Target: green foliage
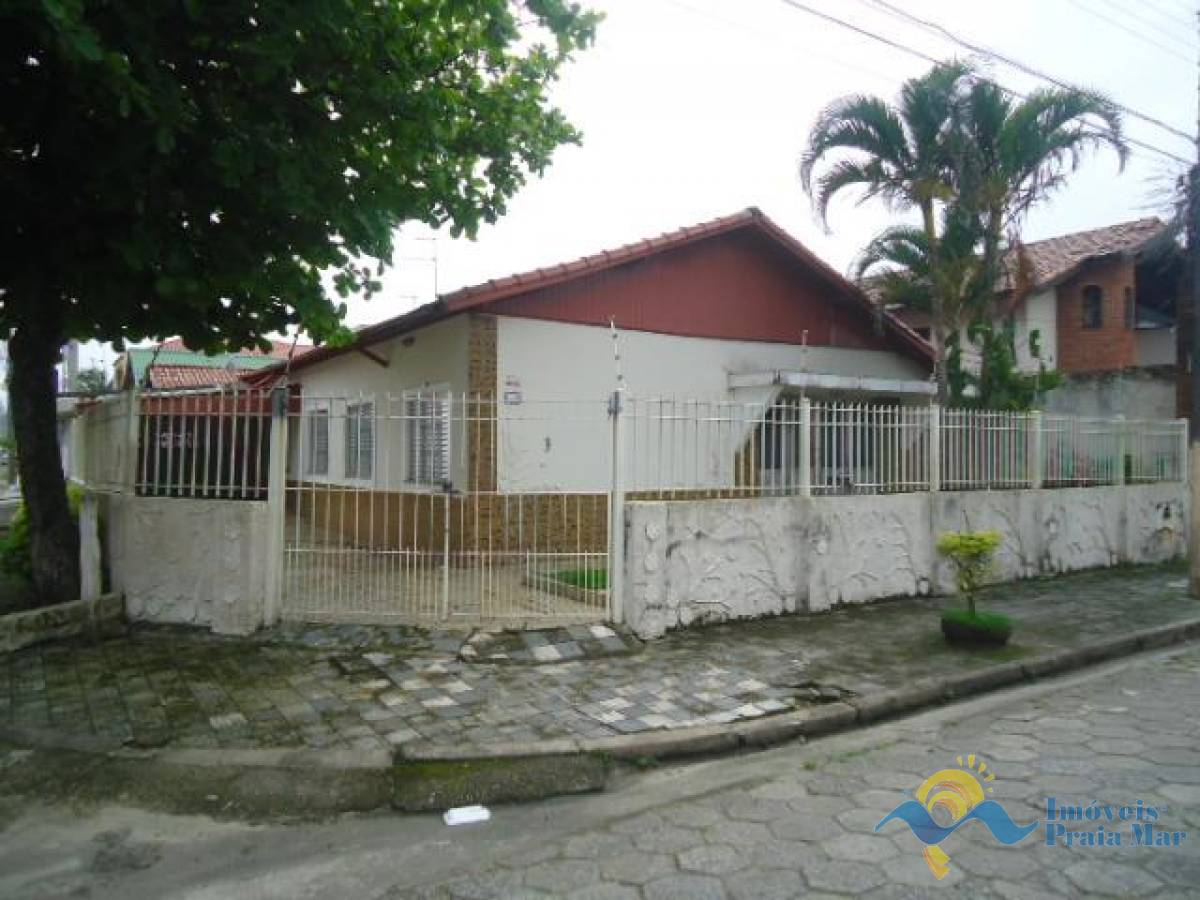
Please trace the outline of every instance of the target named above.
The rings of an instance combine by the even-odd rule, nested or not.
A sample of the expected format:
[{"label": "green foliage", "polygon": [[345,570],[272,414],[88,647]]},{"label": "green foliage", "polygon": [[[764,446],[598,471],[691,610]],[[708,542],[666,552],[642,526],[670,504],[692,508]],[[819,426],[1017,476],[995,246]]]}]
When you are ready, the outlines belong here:
[{"label": "green foliage", "polygon": [[340,297],[377,291],[380,271],[368,259],[390,260],[396,227],[413,220],[467,234],[500,216],[528,175],[542,173],[558,145],[579,141],[579,134],[549,102],[549,90],[571,53],[591,43],[598,16],[564,0],[449,2],[445,0],[215,0],[160,3],[93,3],[82,0],[14,0],[0,10],[0,108],[0,208],[5,209],[0,284],[6,291],[0,322],[6,331],[37,315],[54,324],[61,338],[128,340],[179,334],[197,351],[250,346],[298,324],[319,341],[342,337],[343,304],[327,296],[322,281],[328,277]]},{"label": "green foliage", "polygon": [[982,319],[967,328],[968,339],[978,350],[981,359],[978,372],[966,370],[962,364],[961,346],[957,339],[952,340],[948,360],[951,405],[1005,411],[1027,411],[1033,409],[1041,395],[1057,386],[1061,381],[1060,373],[1048,369],[1040,361],[1039,333],[1035,331],[1030,335],[1030,352],[1032,357],[1039,360],[1039,370],[1032,373],[1020,371],[1017,366],[1014,325],[1010,320],[1000,324]]},{"label": "green foliage", "polygon": [[[859,277],[875,271],[883,300],[929,310],[940,399],[945,399],[947,384],[964,373],[948,371],[952,339],[962,328],[986,322],[992,315],[992,301],[1005,266],[1004,238],[1015,247],[1016,232],[1027,213],[1062,187],[1088,150],[1111,147],[1123,165],[1127,152],[1117,108],[1099,93],[1071,89],[1037,90],[1019,101],[980,77],[971,65],[952,61],[905,83],[895,104],[870,96],[852,96],[836,101],[817,119],[801,162],[801,178],[823,222],[835,195],[857,189],[863,200],[878,197],[892,206],[921,213],[920,228],[891,228],[867,247],[857,265]],[[1019,394],[1023,388],[1003,365],[1003,338],[994,335],[986,349],[994,358],[989,391]]]},{"label": "green foliage", "polygon": [[954,642],[993,644],[1004,644],[1012,633],[1013,623],[1009,618],[1000,614],[957,609],[944,610],[941,616],[943,633]]},{"label": "green foliage", "polygon": [[[30,541],[31,539],[29,515],[23,502],[17,509],[10,524],[8,533],[0,542],[0,572],[32,581],[33,576]],[[68,499],[73,520],[78,524],[78,516],[83,497],[83,491],[71,485],[68,489]]]},{"label": "green foliage", "polygon": [[948,560],[954,569],[957,589],[966,599],[970,613],[975,615],[975,596],[991,572],[994,554],[1002,542],[1002,534],[993,530],[973,532],[949,532],[941,534],[936,545],[938,552]]},{"label": "green foliage", "polygon": [[109,389],[109,383],[107,373],[101,367],[88,367],[80,370],[77,374],[77,389],[86,393],[99,394]]},{"label": "green foliage", "polygon": [[554,576],[557,580],[573,586],[593,590],[605,590],[608,586],[607,569],[578,569],[576,570],[567,570],[556,572]]}]

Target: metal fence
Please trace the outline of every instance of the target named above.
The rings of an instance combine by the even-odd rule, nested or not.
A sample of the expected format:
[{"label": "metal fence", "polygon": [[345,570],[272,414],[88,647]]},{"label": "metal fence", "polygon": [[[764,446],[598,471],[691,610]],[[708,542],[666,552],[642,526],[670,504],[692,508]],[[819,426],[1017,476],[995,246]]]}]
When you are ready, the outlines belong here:
[{"label": "metal fence", "polygon": [[284,558],[280,612],[286,619],[400,622],[587,622],[609,618],[609,575],[611,447],[607,408],[605,402],[502,402],[494,398],[435,391],[350,397],[306,395],[289,409]]},{"label": "metal fence", "polygon": [[865,495],[947,490],[1025,489],[1184,480],[1187,422],[1144,421],[821,401],[793,395],[749,401],[614,397],[604,401],[532,400],[515,393],[500,398],[430,389],[402,393],[320,396],[294,388],[275,391],[229,390],[138,394],[106,399],[88,407],[76,432],[84,446],[83,480],[145,496],[266,501],[273,521],[268,605],[283,618],[312,621],[568,623],[610,619],[621,602],[622,514],[625,500]]}]

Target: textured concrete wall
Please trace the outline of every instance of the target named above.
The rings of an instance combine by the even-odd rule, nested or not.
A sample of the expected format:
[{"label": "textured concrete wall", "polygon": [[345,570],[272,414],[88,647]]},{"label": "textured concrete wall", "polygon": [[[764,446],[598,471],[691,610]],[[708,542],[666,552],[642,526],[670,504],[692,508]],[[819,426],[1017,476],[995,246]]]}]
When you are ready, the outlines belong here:
[{"label": "textured concrete wall", "polygon": [[1174,367],[1155,367],[1070,375],[1064,378],[1061,384],[1044,397],[1044,407],[1047,412],[1063,413],[1082,416],[1112,417],[1121,415],[1131,419],[1170,419],[1176,416],[1176,381]]},{"label": "textured concrete wall", "polygon": [[625,618],[638,635],[649,638],[690,624],[791,613],[820,612],[840,604],[953,590],[952,574],[935,553],[936,536],[945,531],[995,529],[1005,535],[994,573],[1000,581],[1123,563],[1161,562],[1184,554],[1188,527],[1186,485],[1154,485],[1031,491],[954,492],[884,496],[628,503]]},{"label": "textured concrete wall", "polygon": [[269,524],[266,502],[253,501],[220,501],[108,496],[102,513],[107,523],[107,549],[113,591],[124,594],[129,620],[207,626],[219,633],[244,633],[262,625]]}]

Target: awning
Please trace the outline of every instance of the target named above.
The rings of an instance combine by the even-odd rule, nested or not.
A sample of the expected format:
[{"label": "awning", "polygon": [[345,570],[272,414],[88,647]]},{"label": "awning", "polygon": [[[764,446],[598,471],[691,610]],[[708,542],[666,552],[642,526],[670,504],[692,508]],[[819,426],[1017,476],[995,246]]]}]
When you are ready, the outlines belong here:
[{"label": "awning", "polygon": [[821,373],[776,370],[769,372],[729,375],[729,386],[731,390],[767,387],[787,387],[814,390],[823,390],[932,397],[936,395],[936,385],[931,381],[837,375]]}]

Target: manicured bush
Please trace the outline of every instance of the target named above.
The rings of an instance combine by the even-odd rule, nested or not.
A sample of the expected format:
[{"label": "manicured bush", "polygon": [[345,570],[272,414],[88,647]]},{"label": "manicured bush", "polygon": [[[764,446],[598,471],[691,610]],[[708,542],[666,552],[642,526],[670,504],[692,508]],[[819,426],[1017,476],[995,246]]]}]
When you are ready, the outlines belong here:
[{"label": "manicured bush", "polygon": [[938,552],[954,567],[957,587],[966,600],[967,609],[947,610],[942,615],[941,624],[944,637],[953,643],[1004,644],[1012,633],[1012,621],[999,614],[977,612],[975,597],[991,572],[994,555],[1002,542],[1002,535],[995,531],[943,533],[937,543]]},{"label": "manicured bush", "polygon": [[991,571],[994,554],[1002,542],[1002,536],[997,530],[974,532],[948,532],[941,535],[937,543],[937,549],[950,563],[955,571],[957,589],[965,598],[971,613],[975,614],[975,595],[985,582]]}]

